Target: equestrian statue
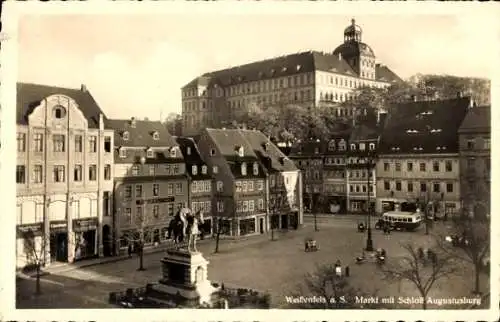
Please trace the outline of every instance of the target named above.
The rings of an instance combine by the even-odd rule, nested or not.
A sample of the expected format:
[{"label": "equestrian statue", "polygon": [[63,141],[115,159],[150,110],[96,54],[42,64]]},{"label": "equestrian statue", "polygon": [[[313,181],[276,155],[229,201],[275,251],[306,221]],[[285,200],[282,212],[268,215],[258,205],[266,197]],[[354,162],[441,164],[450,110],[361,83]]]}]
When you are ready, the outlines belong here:
[{"label": "equestrian statue", "polygon": [[[192,212],[189,208],[181,208],[170,222],[169,227],[169,236],[173,236],[174,242],[177,246],[179,250],[179,248],[187,246],[188,252],[197,252],[196,243],[196,238],[199,233],[198,225],[204,223],[203,214],[200,210],[194,214]],[[185,237],[189,238],[185,241]]]}]

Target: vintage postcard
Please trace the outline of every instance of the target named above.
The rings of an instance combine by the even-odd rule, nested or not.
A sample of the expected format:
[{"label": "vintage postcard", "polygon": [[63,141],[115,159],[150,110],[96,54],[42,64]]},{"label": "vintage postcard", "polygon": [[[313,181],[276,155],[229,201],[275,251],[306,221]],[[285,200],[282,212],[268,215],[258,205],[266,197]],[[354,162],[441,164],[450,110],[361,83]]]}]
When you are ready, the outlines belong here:
[{"label": "vintage postcard", "polygon": [[499,316],[498,226],[495,197],[494,125],[500,114],[493,106],[498,100],[499,9],[495,6],[434,3],[397,4],[302,2],[181,2],[96,2],[84,3],[4,3],[1,55],[1,149],[2,259],[0,319],[9,320],[162,320],[237,321],[410,320],[496,320]]}]

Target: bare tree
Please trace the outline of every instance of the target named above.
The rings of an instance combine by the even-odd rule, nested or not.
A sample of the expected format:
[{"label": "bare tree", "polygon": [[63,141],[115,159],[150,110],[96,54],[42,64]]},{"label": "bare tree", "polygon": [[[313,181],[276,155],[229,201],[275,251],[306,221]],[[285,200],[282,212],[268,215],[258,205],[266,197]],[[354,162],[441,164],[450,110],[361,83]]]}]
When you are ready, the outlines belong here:
[{"label": "bare tree", "polygon": [[451,229],[446,232],[446,237],[441,234],[437,236],[438,244],[444,252],[460,260],[468,263],[472,265],[474,270],[474,288],[473,292],[476,294],[481,294],[480,281],[480,275],[488,266],[486,262],[489,255],[490,245],[490,223],[487,217],[479,216],[473,216],[462,210],[458,215],[453,217],[451,221]]},{"label": "bare tree", "polygon": [[138,214],[136,213],[134,218],[135,226],[135,230],[128,233],[125,237],[129,244],[129,248],[132,244],[139,257],[139,266],[138,270],[141,271],[147,270],[144,267],[144,251],[146,228],[153,223],[153,219],[151,215],[148,215],[146,211],[146,207],[142,207],[142,212]]},{"label": "bare tree", "polygon": [[219,253],[220,236],[229,233],[228,227],[224,224],[228,221],[222,217],[213,217],[213,233],[215,236],[215,243],[216,241],[214,253]]},{"label": "bare tree", "polygon": [[309,206],[314,218],[314,227],[315,231],[319,231],[317,223],[317,215],[324,203],[324,199],[323,195],[316,193],[315,193],[311,190],[308,194],[310,198],[309,199],[310,204]]},{"label": "bare tree", "polygon": [[406,255],[393,259],[384,264],[378,266],[384,275],[384,279],[394,281],[401,283],[405,281],[412,283],[417,289],[423,299],[422,308],[426,310],[427,306],[426,300],[427,296],[437,281],[448,277],[457,271],[457,269],[453,262],[453,256],[443,252],[437,253],[429,249],[425,251],[421,248],[416,249],[412,244],[406,243],[401,246],[406,250]]},{"label": "bare tree", "polygon": [[36,289],[35,294],[38,295],[42,294],[40,281],[41,273],[41,269],[45,264],[45,249],[48,243],[47,238],[43,233],[41,237],[40,242],[41,243],[37,243],[37,239],[33,231],[30,229],[22,233],[23,238],[24,242],[24,250],[27,257],[27,266],[33,265],[36,271]]},{"label": "bare tree", "polygon": [[269,202],[269,212],[271,216],[270,224],[271,232],[271,240],[274,241],[275,234],[274,233],[277,228],[279,228],[279,216],[284,213],[290,209],[290,207],[287,201],[286,191],[278,191],[280,192],[275,192],[271,194]]},{"label": "bare tree", "polygon": [[[339,276],[336,271],[336,265],[328,264],[317,265],[315,271],[308,273],[304,276],[304,283],[297,287],[298,292],[291,297],[297,299],[299,303],[290,303],[293,308],[326,309],[343,309],[366,308],[380,308],[380,305],[360,304],[356,302],[356,297],[361,297],[366,295],[363,291],[350,285],[349,277],[347,277],[343,274]],[[315,295],[313,302],[309,300],[313,297],[307,294]],[[308,300],[301,301],[301,296]]]}]

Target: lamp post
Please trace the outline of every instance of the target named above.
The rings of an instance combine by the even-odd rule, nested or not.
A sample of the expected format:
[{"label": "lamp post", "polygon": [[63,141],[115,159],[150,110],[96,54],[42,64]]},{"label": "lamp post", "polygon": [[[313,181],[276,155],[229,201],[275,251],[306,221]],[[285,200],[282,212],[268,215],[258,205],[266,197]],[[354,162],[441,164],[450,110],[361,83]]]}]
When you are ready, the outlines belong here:
[{"label": "lamp post", "polygon": [[[140,235],[139,246],[140,266],[138,270],[141,271],[145,270],[143,266],[143,252],[144,244],[143,246],[144,240],[144,219],[146,207],[145,206],[145,201],[144,197],[145,191],[141,191],[142,207],[142,212],[140,220],[140,225],[142,225],[138,228],[140,229],[139,233]],[[146,159],[143,155],[140,159],[141,169],[142,170],[143,170]]]},{"label": "lamp post", "polygon": [[367,234],[366,251],[373,251],[373,244],[371,228],[371,203],[370,205],[371,199],[370,189],[371,185],[371,172],[373,163],[372,156],[370,152],[368,152],[368,155],[365,160],[366,161],[367,169],[367,216],[368,220],[367,225]]}]

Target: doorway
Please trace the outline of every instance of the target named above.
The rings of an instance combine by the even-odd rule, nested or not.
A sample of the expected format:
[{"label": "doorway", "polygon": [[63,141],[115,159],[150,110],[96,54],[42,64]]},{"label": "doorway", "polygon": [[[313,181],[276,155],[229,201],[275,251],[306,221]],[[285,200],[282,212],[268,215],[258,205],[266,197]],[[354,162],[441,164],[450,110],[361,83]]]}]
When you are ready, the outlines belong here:
[{"label": "doorway", "polygon": [[264,234],[264,218],[260,218],[259,222],[260,228],[260,234]]},{"label": "doorway", "polygon": [[106,256],[112,256],[112,245],[111,230],[109,225],[104,225],[102,229],[103,243],[103,255]]},{"label": "doorway", "polygon": [[288,229],[288,214],[283,214],[285,215],[281,215],[281,228],[284,229]]},{"label": "doorway", "polygon": [[56,233],[51,233],[50,238],[50,252],[51,262],[67,262],[67,238],[68,236],[66,232],[58,232]]}]

